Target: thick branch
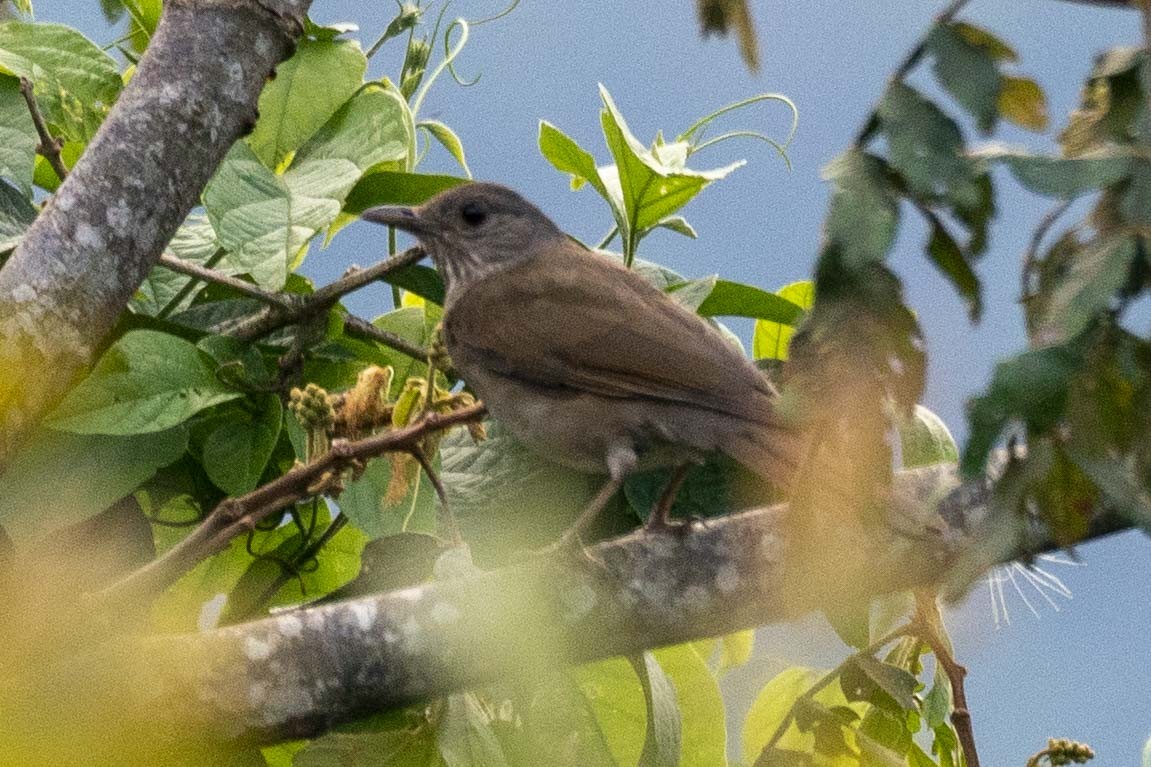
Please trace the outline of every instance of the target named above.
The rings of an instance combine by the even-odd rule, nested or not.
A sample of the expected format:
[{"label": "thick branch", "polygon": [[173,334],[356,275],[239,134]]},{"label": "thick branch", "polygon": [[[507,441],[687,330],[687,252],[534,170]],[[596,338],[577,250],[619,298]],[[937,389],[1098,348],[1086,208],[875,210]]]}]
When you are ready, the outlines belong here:
[{"label": "thick branch", "polygon": [[[206,634],[149,640],[132,654],[136,666],[156,670],[135,687],[158,697],[140,703],[150,712],[188,711],[175,702],[194,698],[199,721],[180,725],[222,736],[272,740],[315,734],[366,712],[422,701],[501,678],[531,676],[536,668],[585,662],[784,620],[825,605],[938,582],[967,550],[988,542],[956,531],[984,529],[988,493],[983,482],[958,487],[934,508],[930,501],[958,483],[951,472],[933,468],[902,474],[892,513],[925,534],[922,538],[849,536],[806,556],[789,537],[785,507],[755,510],[698,524],[687,535],[638,533],[594,547],[591,551],[602,567],[578,557],[540,557],[474,578],[437,582],[396,592],[308,608]],[[940,526],[935,511],[951,522]]]},{"label": "thick branch", "polygon": [[175,0],[166,4],[163,18],[137,71],[88,148],[0,272],[0,368],[22,374],[5,376],[0,384],[0,470],[30,429],[91,361],[104,338],[171,238],[232,143],[254,124],[259,91],[278,62],[289,55],[301,31],[309,0]]},{"label": "thick branch", "polygon": [[97,596],[98,601],[122,603],[146,602],[172,584],[199,562],[224,549],[231,539],[251,529],[263,519],[296,503],[327,492],[338,483],[344,470],[387,452],[398,451],[413,452],[427,434],[482,419],[487,412],[481,403],[446,413],[431,413],[407,427],[391,430],[354,442],[336,440],[323,458],[296,467],[278,478],[241,497],[224,499],[205,519],[199,527],[160,557],[113,585]]}]

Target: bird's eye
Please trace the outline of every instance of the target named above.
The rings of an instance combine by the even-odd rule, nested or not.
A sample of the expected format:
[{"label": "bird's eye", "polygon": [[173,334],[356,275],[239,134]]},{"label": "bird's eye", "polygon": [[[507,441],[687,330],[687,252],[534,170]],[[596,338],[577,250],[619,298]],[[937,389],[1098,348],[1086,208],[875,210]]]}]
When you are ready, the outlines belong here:
[{"label": "bird's eye", "polygon": [[479,204],[473,203],[467,203],[461,209],[461,215],[463,220],[468,226],[477,227],[481,225],[486,221],[487,213]]}]

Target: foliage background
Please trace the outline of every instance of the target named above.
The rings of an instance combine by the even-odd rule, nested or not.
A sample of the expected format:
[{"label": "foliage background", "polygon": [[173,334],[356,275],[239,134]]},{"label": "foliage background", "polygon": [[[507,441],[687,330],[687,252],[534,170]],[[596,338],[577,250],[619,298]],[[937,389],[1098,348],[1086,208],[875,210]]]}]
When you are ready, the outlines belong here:
[{"label": "foliage background", "polygon": [[[939,2],[862,0],[850,4],[755,2],[763,58],[760,76],[746,74],[732,42],[699,42],[690,4],[648,0],[616,4],[526,0],[506,23],[479,28],[459,64],[465,77],[483,73],[479,86],[460,92],[442,86],[433,91],[422,116],[448,121],[464,141],[475,177],[500,181],[524,191],[569,232],[593,242],[609,227],[602,203],[590,192],[575,194],[535,149],[538,119],[548,119],[587,147],[600,148],[597,82],[605,82],[641,139],[662,128],[673,134],[716,107],[765,89],[788,94],[801,108],[801,129],[790,152],[794,169],[790,174],[758,144],[720,149],[703,165],[719,165],[737,156],[764,155],[716,186],[688,211],[700,241],[656,233],[644,245],[646,254],[691,277],[723,271],[724,277],[774,288],[809,275],[829,191],[819,178],[820,167],[847,146],[890,73],[939,10]],[[1146,537],[1130,533],[1081,549],[1089,570],[1058,570],[1076,595],[1058,614],[1046,609],[1036,621],[1017,599],[1012,604],[1013,625],[995,630],[986,590],[977,589],[949,618],[958,656],[970,667],[968,688],[983,760],[988,764],[1022,764],[1047,734],[1071,736],[1092,743],[1101,765],[1134,764],[1151,729],[1151,714],[1145,705],[1151,684],[1150,552]],[[920,255],[923,225],[908,216],[891,263],[904,279],[908,304],[918,311],[929,343],[930,369],[925,404],[944,418],[961,444],[967,433],[961,404],[985,387],[995,360],[1023,347],[1022,315],[1015,303],[1021,252],[1047,203],[1020,190],[1002,170],[996,170],[1000,193],[991,251],[979,265],[987,308],[981,325],[972,329],[959,299]],[[1043,84],[1054,124],[1041,138],[1005,127],[1007,139],[1042,152],[1074,103],[1093,55],[1106,47],[1140,42],[1137,14],[1040,0],[984,1],[971,3],[964,16],[1002,35],[1019,50],[1024,70]],[[760,631],[755,661],[728,677],[734,707],[739,708],[742,678],[749,696],[785,662],[834,666],[847,651],[820,618]],[[337,278],[350,263],[371,264],[386,250],[381,232],[362,225],[348,229],[328,251],[313,254],[304,269],[321,284]],[[355,20],[369,39],[392,18],[393,4],[329,0],[313,9],[317,22]],[[37,19],[66,22],[102,43],[114,39],[94,2],[39,2]],[[384,309],[391,300],[381,287],[348,298],[351,310]],[[761,112],[772,135],[784,135],[788,114],[767,106]],[[454,11],[475,17],[496,10],[494,3],[461,2]],[[926,70],[911,79],[932,96],[938,92]],[[396,70],[385,48],[369,71]],[[450,160],[440,155],[421,169],[453,171]],[[1145,323],[1151,313],[1144,307],[1133,316]],[[750,326],[734,325],[746,337]]]}]

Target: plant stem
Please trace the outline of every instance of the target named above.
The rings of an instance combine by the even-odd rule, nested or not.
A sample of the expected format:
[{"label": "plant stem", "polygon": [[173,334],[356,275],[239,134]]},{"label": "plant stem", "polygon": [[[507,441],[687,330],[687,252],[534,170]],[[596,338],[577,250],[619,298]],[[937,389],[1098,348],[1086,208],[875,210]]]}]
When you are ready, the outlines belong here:
[{"label": "plant stem", "polygon": [[38,153],[48,161],[61,182],[68,176],[68,170],[61,156],[62,141],[52,135],[40,110],[34,94],[34,85],[28,78],[20,78],[19,89],[27,105],[39,138]]}]

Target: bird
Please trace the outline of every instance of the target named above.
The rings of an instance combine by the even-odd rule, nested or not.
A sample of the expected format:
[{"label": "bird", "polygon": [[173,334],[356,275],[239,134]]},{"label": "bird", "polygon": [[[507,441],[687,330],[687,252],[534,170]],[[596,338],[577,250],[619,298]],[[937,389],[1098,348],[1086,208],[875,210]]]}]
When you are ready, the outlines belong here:
[{"label": "bird", "polygon": [[594,519],[633,471],[672,466],[672,476],[647,521],[648,528],[671,528],[670,507],[688,470],[712,452],[723,453],[784,490],[795,473],[800,450],[796,430],[776,411],[777,392],[759,369],[709,322],[683,306],[619,260],[579,244],[517,192],[495,183],[472,182],[447,189],[417,207],[383,206],[366,209],[361,218],[408,232],[419,241],[445,282],[442,339],[455,371],[518,440],[548,459],[578,471],[606,475],[606,481],[571,529],[577,532]]}]

